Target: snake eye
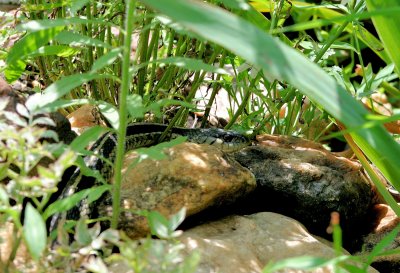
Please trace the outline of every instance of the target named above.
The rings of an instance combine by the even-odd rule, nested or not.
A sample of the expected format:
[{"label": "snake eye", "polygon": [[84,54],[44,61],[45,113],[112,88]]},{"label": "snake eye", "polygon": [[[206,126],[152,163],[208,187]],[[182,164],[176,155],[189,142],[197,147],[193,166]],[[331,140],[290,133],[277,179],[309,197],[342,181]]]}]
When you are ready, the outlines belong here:
[{"label": "snake eye", "polygon": [[226,142],[232,142],[232,141],[234,138],[232,135],[228,134],[227,134],[223,136],[223,140]]}]

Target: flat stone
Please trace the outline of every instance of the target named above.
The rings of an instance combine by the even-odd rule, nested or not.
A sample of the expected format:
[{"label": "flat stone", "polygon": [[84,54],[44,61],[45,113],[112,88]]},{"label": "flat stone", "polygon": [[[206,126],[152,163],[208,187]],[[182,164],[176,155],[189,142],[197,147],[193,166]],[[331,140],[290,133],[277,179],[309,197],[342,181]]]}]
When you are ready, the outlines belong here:
[{"label": "flat stone", "polygon": [[[301,256],[312,256],[324,258],[335,258],[335,250],[325,242],[320,240],[308,233],[304,226],[295,220],[285,216],[269,212],[262,212],[247,216],[229,216],[218,221],[212,222],[195,227],[184,232],[180,239],[185,245],[188,252],[196,250],[200,252],[201,258],[200,264],[196,272],[201,273],[217,272],[222,273],[259,273],[270,262],[275,262],[283,259]],[[327,267],[312,270],[307,272],[320,273],[329,273],[334,271],[331,267]],[[295,269],[283,269],[275,272],[300,273],[306,272],[305,270]],[[372,268],[369,267],[368,272],[378,272]],[[343,254],[348,254],[345,250]]]},{"label": "flat stone", "polygon": [[[121,205],[124,210],[119,221],[119,228],[123,229],[130,237],[135,238],[147,235],[149,231],[146,218],[133,213],[138,210],[155,210],[166,216],[174,214],[185,206],[187,216],[193,215],[211,207],[216,207],[232,203],[252,191],[256,186],[256,182],[252,173],[218,149],[210,145],[200,145],[192,143],[183,143],[165,150],[166,158],[158,161],[147,159],[141,162],[133,168],[129,168],[130,164],[136,160],[137,155],[133,153],[127,154],[124,164],[124,175],[121,192]],[[99,207],[99,215],[111,215],[111,200],[108,196]]]},{"label": "flat stone", "polygon": [[361,164],[346,158],[337,157],[316,143],[298,138],[281,136],[263,135],[258,138],[259,145],[245,148],[235,154],[235,159],[244,166],[250,169],[256,178],[258,186],[255,195],[249,198],[258,211],[273,211],[292,217],[301,222],[314,234],[329,238],[326,230],[329,225],[331,212],[337,211],[340,215],[340,223],[346,238],[365,233],[370,221],[368,217],[372,207],[377,201],[377,197],[373,189],[372,183],[363,174]]}]

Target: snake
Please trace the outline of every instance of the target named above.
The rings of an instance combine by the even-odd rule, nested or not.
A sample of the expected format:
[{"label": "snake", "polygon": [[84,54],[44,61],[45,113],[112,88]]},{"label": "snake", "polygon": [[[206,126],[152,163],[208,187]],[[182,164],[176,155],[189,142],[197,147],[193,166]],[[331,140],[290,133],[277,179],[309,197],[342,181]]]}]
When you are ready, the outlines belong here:
[{"label": "snake", "polygon": [[[173,127],[166,133],[168,126],[164,124],[150,123],[134,123],[128,125],[126,129],[125,144],[125,152],[144,147],[148,147],[160,143],[160,138],[165,135],[164,141],[168,141],[176,138],[180,136],[187,137],[186,141],[201,144],[207,144],[215,146],[224,152],[234,152],[249,145],[251,141],[248,137],[235,131],[216,128],[193,128]],[[111,163],[115,162],[118,138],[116,131],[109,131],[98,138],[90,148],[90,155],[84,157],[85,166],[91,170],[97,171],[106,182],[110,180],[113,174],[113,167]],[[72,208],[62,213],[57,213],[51,216],[49,230],[50,232],[56,229],[61,220],[77,220],[82,216],[92,219],[99,217],[96,212],[96,208],[102,197],[90,203],[84,198]],[[69,177],[58,198],[60,200],[80,191],[86,189],[97,186],[102,185],[98,178],[84,175],[81,169],[78,166],[70,177]],[[109,191],[103,194],[110,195]]]}]

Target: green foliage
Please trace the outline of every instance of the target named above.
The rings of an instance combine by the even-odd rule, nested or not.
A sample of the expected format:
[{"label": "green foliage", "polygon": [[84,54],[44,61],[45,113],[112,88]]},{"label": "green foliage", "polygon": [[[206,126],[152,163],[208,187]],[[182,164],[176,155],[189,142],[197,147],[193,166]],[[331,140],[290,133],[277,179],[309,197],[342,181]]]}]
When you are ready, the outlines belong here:
[{"label": "green foliage", "polygon": [[[190,112],[204,110],[196,108],[196,93],[200,86],[209,86],[212,91],[204,111],[204,126],[219,89],[224,88],[228,92],[230,107],[227,128],[250,129],[256,134],[261,131],[306,137],[318,140],[348,133],[362,151],[396,187],[400,190],[399,146],[381,125],[385,122],[399,119],[397,114],[388,119],[371,114],[358,101],[378,92],[386,92],[395,106],[399,99],[399,37],[392,26],[397,26],[398,1],[351,1],[347,4],[313,4],[302,1],[218,1],[154,0],[105,2],[88,0],[84,1],[59,1],[41,4],[26,1],[21,8],[27,13],[19,26],[7,33],[21,32],[23,36],[9,51],[0,49],[0,56],[7,64],[4,73],[9,81],[16,80],[24,72],[27,63],[35,65],[46,88],[28,99],[26,107],[18,106],[19,114],[4,112],[0,130],[0,180],[9,179],[8,184],[0,184],[0,211],[9,217],[23,234],[31,255],[42,266],[46,265],[46,237],[42,222],[53,214],[67,210],[83,199],[95,200],[108,190],[113,192],[113,213],[112,227],[117,227],[122,162],[125,131],[127,122],[147,119],[157,122],[168,120],[171,125],[184,125]],[[56,235],[64,241],[50,264],[60,268],[68,268],[71,264],[95,272],[106,272],[111,261],[122,260],[137,272],[192,272],[199,259],[195,254],[180,264],[180,245],[173,241],[177,234],[175,230],[184,217],[182,211],[169,220],[154,212],[146,212],[153,234],[168,241],[146,240],[142,243],[130,240],[112,229],[101,232],[97,224],[90,228],[84,220],[66,224],[66,230],[75,235],[75,241],[69,246],[67,231]],[[44,135],[56,139],[54,132],[37,129],[35,125],[51,124],[49,120],[35,115],[56,110],[71,112],[78,104],[95,104],[118,135],[117,159],[115,163],[115,183],[81,191],[51,204],[47,204],[64,170],[73,164],[79,166],[84,174],[102,179],[98,174],[85,168],[82,158],[75,159],[75,152],[86,156],[85,146],[104,131],[99,128],[92,128],[75,140],[69,147],[55,147],[38,141]],[[310,269],[326,265],[346,265],[349,272],[362,272],[347,261],[355,261],[352,257],[340,255],[335,259],[297,258],[283,261],[265,269],[267,273],[286,267]],[[161,150],[183,140],[179,139],[174,142],[139,150],[140,158],[162,158]],[[387,65],[364,64],[363,51],[368,47]],[[394,237],[387,237],[367,259],[369,264]],[[345,125],[346,131],[326,136],[330,127],[339,122]],[[380,41],[364,23],[365,18],[371,18],[379,35]],[[45,156],[55,161],[45,168],[37,165]],[[22,215],[23,199],[27,196],[33,200]],[[354,73],[355,64],[361,64],[361,73]],[[40,223],[29,231],[25,226],[35,222]],[[110,254],[113,246],[118,247],[120,254]],[[314,130],[317,122],[329,125]],[[8,123],[12,122],[20,127],[17,132]],[[377,185],[384,197],[388,195],[384,188]],[[395,210],[399,211],[397,203],[388,200]],[[83,264],[84,257],[97,256]],[[288,24],[287,17],[293,18],[294,24]],[[132,47],[133,39],[138,40],[137,47]],[[269,13],[270,20],[259,12]],[[21,215],[26,220],[23,226],[20,221]],[[337,238],[336,249],[342,244]],[[7,37],[1,32],[0,41]],[[360,159],[366,166],[369,161]],[[38,175],[31,175],[35,168]]]}]

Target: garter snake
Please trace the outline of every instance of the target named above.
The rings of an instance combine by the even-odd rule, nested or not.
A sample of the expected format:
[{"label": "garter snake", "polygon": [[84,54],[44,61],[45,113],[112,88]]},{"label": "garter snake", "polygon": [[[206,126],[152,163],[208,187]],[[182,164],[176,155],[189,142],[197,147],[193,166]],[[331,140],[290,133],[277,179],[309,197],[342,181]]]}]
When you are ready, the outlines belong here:
[{"label": "garter snake", "polygon": [[[208,144],[216,146],[225,152],[231,152],[236,151],[248,145],[250,141],[247,137],[234,131],[224,131],[223,129],[211,128],[200,128],[190,129],[186,128],[174,127],[168,133],[164,141],[170,140],[179,136],[183,136],[187,137],[187,141],[202,144]],[[107,159],[110,162],[114,162],[116,152],[117,140],[117,136],[115,132],[109,132],[104,134],[94,143],[90,149],[97,156],[87,156],[84,158],[85,164],[89,169],[99,171],[106,181],[110,180],[113,173],[112,165],[106,163],[103,159]],[[150,146],[158,143],[161,136],[167,128],[167,125],[151,123],[137,123],[128,125],[125,141],[125,146],[126,152],[137,148]],[[50,231],[55,230],[60,220],[65,219],[77,220],[80,216],[84,215],[90,218],[96,218],[96,202],[89,204],[83,199],[79,204],[65,213],[58,213],[52,216],[50,223]],[[58,199],[63,199],[77,192],[100,184],[94,177],[84,176],[78,167],[67,181]]]}]

